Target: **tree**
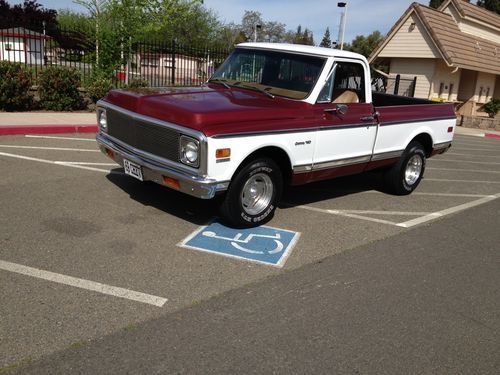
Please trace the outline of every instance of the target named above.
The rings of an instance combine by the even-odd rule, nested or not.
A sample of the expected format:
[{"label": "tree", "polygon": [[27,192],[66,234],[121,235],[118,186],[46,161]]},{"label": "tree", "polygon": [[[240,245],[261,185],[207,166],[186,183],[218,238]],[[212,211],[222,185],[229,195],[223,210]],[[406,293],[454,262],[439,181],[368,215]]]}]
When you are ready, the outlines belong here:
[{"label": "tree", "polygon": [[345,44],[343,49],[350,51],[362,54],[366,57],[370,56],[372,52],[380,43],[384,38],[379,31],[375,31],[366,37],[362,35],[359,35],[354,38],[350,44]]},{"label": "tree", "polygon": [[[246,36],[248,40],[254,40],[254,36],[257,25],[263,27],[264,21],[261,13],[257,11],[253,11],[245,10],[242,20],[241,29]],[[257,29],[257,40],[261,42],[261,36]]]},{"label": "tree", "polygon": [[314,45],[313,32],[306,28],[303,32],[302,30],[302,26],[300,24],[297,28],[297,30],[293,39],[293,43],[296,44],[310,45]]},{"label": "tree", "polygon": [[496,13],[500,15],[500,0],[478,0],[477,3],[477,5],[484,8],[488,10]]},{"label": "tree", "polygon": [[324,35],[322,40],[320,44],[320,47],[325,47],[330,48],[332,47],[332,43],[330,35],[329,27],[327,27]]},{"label": "tree", "polygon": [[1,28],[23,27],[41,32],[44,24],[46,28],[53,29],[57,24],[57,12],[52,9],[46,9],[40,4],[33,0],[27,0],[20,4],[14,5],[12,8],[6,0],[0,0],[0,22]]},{"label": "tree", "polygon": [[439,8],[444,1],[445,0],[430,0],[429,5],[429,7],[435,8],[435,9]]}]

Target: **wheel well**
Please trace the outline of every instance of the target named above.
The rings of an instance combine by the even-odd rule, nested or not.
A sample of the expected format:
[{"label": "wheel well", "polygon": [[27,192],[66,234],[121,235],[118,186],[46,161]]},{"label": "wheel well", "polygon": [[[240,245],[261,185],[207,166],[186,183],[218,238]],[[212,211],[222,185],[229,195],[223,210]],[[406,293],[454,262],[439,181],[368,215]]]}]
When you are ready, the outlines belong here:
[{"label": "wheel well", "polygon": [[430,157],[433,147],[433,143],[432,139],[430,135],[426,133],[422,133],[412,139],[412,143],[414,141],[418,141],[424,148],[426,155],[426,157]]},{"label": "wheel well", "polygon": [[245,165],[252,160],[263,157],[269,158],[273,160],[279,167],[281,171],[283,178],[284,184],[289,184],[291,180],[292,174],[291,162],[287,153],[282,149],[278,147],[273,146],[269,146],[257,150],[252,153],[245,158],[240,165],[235,173],[235,174]]}]

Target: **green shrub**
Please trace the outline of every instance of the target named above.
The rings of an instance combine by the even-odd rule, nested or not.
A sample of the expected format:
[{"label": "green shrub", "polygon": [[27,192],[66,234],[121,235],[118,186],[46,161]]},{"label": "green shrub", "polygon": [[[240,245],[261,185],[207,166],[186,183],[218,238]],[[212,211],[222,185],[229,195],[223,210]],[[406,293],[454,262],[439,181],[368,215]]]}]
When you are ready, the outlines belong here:
[{"label": "green shrub", "polygon": [[134,80],[130,80],[128,85],[125,87],[130,88],[141,88],[148,87],[149,85],[149,84],[146,80],[140,79],[132,79]]},{"label": "green shrub", "polygon": [[81,83],[80,74],[77,70],[60,67],[50,67],[41,71],[38,77],[38,90],[40,98],[40,104],[44,109],[61,111],[64,110],[73,110],[82,108],[82,99],[78,90]]},{"label": "green shrub", "polygon": [[21,110],[27,109],[32,102],[32,98],[29,92],[32,82],[32,77],[31,72],[24,68],[23,64],[4,61],[0,61],[0,109],[8,111]]},{"label": "green shrub", "polygon": [[107,95],[107,94],[113,87],[113,83],[112,79],[103,76],[99,77],[95,77],[91,79],[90,83],[87,84],[86,88],[89,98],[95,103],[100,99]]},{"label": "green shrub", "polygon": [[489,117],[493,118],[500,110],[500,99],[494,98],[492,98],[489,102],[485,104],[483,108],[484,108],[485,112],[488,113]]}]

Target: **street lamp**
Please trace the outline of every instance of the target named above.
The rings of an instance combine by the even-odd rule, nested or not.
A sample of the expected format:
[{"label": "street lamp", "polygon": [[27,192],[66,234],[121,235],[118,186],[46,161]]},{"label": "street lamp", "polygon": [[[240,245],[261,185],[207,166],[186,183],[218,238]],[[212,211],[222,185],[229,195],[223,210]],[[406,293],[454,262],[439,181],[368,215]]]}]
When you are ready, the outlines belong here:
[{"label": "street lamp", "polygon": [[338,2],[337,6],[340,8],[344,8],[344,10],[342,14],[341,19],[339,31],[339,38],[338,38],[340,42],[340,49],[343,50],[344,39],[345,33],[347,10],[348,3],[346,2]]},{"label": "street lamp", "polygon": [[254,27],[254,42],[257,42],[257,30],[260,30],[262,27],[263,26],[259,24],[255,24]]}]

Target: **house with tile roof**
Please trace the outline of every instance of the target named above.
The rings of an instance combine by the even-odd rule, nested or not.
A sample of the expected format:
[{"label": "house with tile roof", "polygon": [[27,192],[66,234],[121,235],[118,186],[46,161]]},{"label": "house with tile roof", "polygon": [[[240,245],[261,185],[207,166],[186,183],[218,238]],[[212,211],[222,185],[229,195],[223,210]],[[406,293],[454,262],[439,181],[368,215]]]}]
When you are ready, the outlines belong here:
[{"label": "house with tile roof", "polygon": [[432,99],[457,103],[458,114],[475,115],[490,98],[500,98],[500,16],[463,0],[445,0],[437,10],[414,2],[395,24],[386,37],[369,57],[369,63],[389,65],[389,77],[399,75],[403,78],[416,78],[415,97]]}]

